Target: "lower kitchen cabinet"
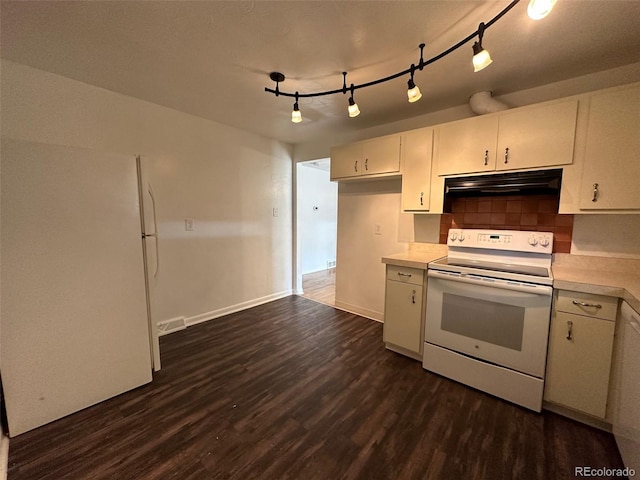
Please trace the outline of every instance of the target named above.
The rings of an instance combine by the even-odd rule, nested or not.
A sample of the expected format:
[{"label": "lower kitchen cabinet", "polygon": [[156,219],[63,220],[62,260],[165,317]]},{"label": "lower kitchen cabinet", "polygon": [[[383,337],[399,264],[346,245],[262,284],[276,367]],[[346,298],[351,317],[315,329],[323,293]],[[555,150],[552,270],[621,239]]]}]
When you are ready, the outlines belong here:
[{"label": "lower kitchen cabinet", "polygon": [[612,414],[613,433],[625,466],[640,472],[640,410],[638,402],[640,397],[640,314],[631,308],[628,303],[622,302],[618,321],[614,360],[614,367],[612,371],[612,385],[610,410]]},{"label": "lower kitchen cabinet", "polygon": [[558,291],[551,322],[544,395],[545,401],[560,405],[601,419],[605,419],[608,395],[615,324],[617,312],[618,298],[564,291]]},{"label": "lower kitchen cabinet", "polygon": [[385,308],[383,334],[383,338],[387,348],[419,360],[422,358],[423,335],[423,320],[426,291],[425,270],[387,265],[387,275],[385,293]]}]

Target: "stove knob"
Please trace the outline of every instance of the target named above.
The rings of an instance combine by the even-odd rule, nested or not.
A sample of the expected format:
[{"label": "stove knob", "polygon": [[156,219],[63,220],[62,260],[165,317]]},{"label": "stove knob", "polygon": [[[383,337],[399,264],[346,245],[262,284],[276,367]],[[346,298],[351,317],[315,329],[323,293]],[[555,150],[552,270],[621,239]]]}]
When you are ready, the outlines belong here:
[{"label": "stove knob", "polygon": [[464,241],[465,237],[463,233],[460,233],[459,238],[458,238],[460,242]]},{"label": "stove knob", "polygon": [[454,241],[456,240],[458,235],[457,234],[456,232],[451,232],[450,234],[450,238],[453,242]]},{"label": "stove knob", "polygon": [[541,237],[540,241],[540,245],[543,247],[548,247],[550,242],[548,237]]},{"label": "stove knob", "polygon": [[538,244],[538,242],[535,236],[530,236],[528,240],[528,243],[532,246],[534,246]]}]

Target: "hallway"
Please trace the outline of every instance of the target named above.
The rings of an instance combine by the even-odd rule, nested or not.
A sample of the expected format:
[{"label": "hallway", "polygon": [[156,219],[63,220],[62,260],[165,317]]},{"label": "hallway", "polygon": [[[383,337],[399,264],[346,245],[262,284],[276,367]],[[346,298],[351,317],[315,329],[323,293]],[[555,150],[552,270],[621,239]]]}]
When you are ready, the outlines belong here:
[{"label": "hallway", "polygon": [[330,306],[335,307],[335,268],[324,270],[303,275],[303,289],[304,293],[302,297]]}]

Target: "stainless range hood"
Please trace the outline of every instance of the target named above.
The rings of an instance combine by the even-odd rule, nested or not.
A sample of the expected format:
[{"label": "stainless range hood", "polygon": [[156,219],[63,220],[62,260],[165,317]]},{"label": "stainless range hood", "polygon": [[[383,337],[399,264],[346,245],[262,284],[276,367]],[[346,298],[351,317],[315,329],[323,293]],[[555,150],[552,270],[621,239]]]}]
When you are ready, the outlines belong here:
[{"label": "stainless range hood", "polygon": [[509,195],[527,195],[546,194],[559,195],[562,176],[562,169],[515,172],[501,174],[481,175],[445,178],[445,193],[444,200],[445,212],[450,212],[451,203],[455,198],[466,197],[475,197]]}]

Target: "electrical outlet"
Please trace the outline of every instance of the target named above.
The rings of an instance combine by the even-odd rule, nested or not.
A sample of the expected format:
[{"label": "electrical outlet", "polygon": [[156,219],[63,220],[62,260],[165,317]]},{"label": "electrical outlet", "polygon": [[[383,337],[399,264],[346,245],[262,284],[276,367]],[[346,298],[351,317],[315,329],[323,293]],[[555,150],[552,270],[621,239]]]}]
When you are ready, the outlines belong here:
[{"label": "electrical outlet", "polygon": [[193,231],[194,229],[194,219],[190,218],[185,218],[185,231]]},{"label": "electrical outlet", "polygon": [[382,229],[381,224],[377,224],[376,222],[374,229],[374,234],[377,235],[382,235]]},{"label": "electrical outlet", "polygon": [[273,210],[273,217],[278,217],[279,215],[279,211],[277,207],[274,207]]}]

